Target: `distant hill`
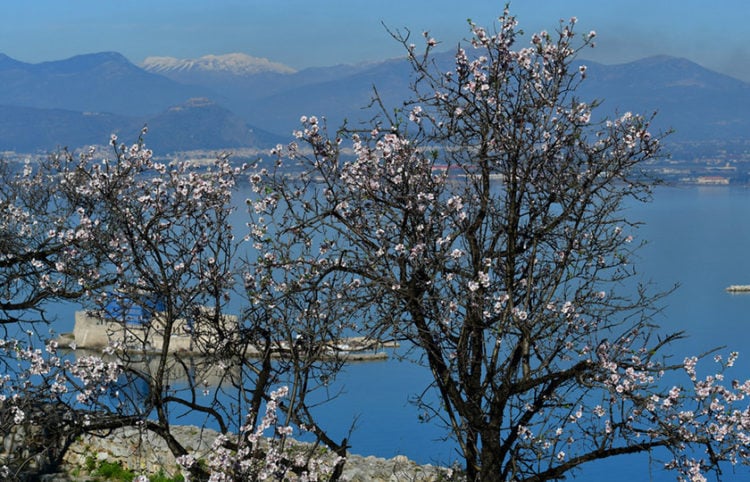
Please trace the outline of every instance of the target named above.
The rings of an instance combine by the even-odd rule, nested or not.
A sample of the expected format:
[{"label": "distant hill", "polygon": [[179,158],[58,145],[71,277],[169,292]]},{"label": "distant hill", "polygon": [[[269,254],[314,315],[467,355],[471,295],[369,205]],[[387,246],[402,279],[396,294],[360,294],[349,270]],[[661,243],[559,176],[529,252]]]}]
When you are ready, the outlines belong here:
[{"label": "distant hill", "polygon": [[[281,91],[242,105],[246,117],[250,123],[262,122],[270,131],[290,133],[299,126],[300,115],[313,115],[326,118],[330,129],[336,129],[345,119],[353,125],[370,118],[373,114],[363,109],[371,102],[374,92],[373,87],[377,87],[379,93],[388,106],[402,106],[404,100],[409,97],[410,66],[403,60],[390,60],[342,75],[323,75],[322,81],[298,86],[293,85]],[[341,68],[334,66],[333,71]]]},{"label": "distant hill", "polygon": [[137,126],[133,119],[112,114],[88,113],[58,109],[41,109],[26,107],[0,105],[0,151],[12,151],[30,153],[39,151],[50,152],[62,147],[76,148],[88,144],[106,144],[111,133],[138,134]]},{"label": "distant hill", "polygon": [[47,109],[63,109],[79,111],[102,112],[133,116],[154,114],[190,98],[212,95],[206,88],[186,85],[143,70],[118,53],[105,52],[75,56],[69,59],[33,64],[20,62],[3,55],[0,60],[0,104]]},{"label": "distant hill", "polygon": [[658,56],[618,65],[604,65],[592,62],[581,61],[587,65],[588,78],[580,92],[587,97],[604,100],[600,110],[607,112],[620,112],[631,111],[645,114],[657,112],[655,125],[663,129],[674,128],[673,141],[703,140],[725,140],[750,137],[750,84],[710,70],[686,59],[664,56]]},{"label": "distant hill", "polygon": [[[274,62],[237,53],[196,59],[150,58],[140,68],[115,52],[82,55],[59,61],[28,64],[0,54],[0,150],[31,150],[98,142],[112,131],[137,133],[145,122],[149,124],[148,144],[163,151],[266,146],[289,141],[301,115],[325,116],[331,130],[347,119],[352,126],[371,117],[373,111],[365,111],[376,86],[388,108],[400,107],[410,95],[411,70],[405,59],[307,69],[298,72]],[[583,100],[603,99],[599,112],[611,116],[628,111],[644,113],[658,111],[654,127],[663,130],[673,128],[676,133],[667,140],[674,145],[691,143],[685,153],[700,152],[699,142],[709,151],[718,145],[744,147],[750,140],[750,84],[704,68],[686,59],[660,56],[618,65],[607,65],[583,60],[589,75],[577,93]],[[435,59],[441,71],[452,67],[452,52],[438,53]]]},{"label": "distant hill", "polygon": [[251,126],[237,115],[206,98],[194,98],[185,103],[171,107],[165,111],[146,120],[149,128],[147,143],[155,152],[171,152],[185,150],[214,149],[249,147],[269,147],[287,140],[279,136]]},{"label": "distant hill", "polygon": [[125,142],[134,141],[145,124],[150,129],[145,139],[148,146],[160,155],[177,151],[250,147],[268,148],[286,140],[279,136],[251,126],[235,114],[205,98],[196,98],[172,107],[154,116],[136,117],[97,113],[85,113],[60,109],[43,109],[0,105],[0,151],[37,152],[47,153],[62,147],[76,148],[87,145],[108,143],[110,134],[115,133]]}]

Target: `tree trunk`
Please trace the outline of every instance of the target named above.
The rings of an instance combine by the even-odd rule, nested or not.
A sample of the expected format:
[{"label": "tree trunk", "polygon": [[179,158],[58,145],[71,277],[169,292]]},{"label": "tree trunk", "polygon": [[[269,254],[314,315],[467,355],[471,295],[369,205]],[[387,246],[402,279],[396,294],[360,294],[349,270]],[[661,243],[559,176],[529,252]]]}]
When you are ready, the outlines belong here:
[{"label": "tree trunk", "polygon": [[480,456],[480,469],[478,476],[475,480],[485,482],[503,481],[503,474],[502,453],[498,437],[500,435],[495,433],[488,436],[482,436],[482,446]]}]

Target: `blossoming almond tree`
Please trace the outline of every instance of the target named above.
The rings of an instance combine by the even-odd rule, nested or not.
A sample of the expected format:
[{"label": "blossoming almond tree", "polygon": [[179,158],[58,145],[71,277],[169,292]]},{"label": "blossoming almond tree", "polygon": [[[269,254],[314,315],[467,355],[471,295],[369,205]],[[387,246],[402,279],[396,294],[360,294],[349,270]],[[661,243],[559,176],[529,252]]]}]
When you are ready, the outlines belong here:
[{"label": "blossoming almond tree", "polygon": [[[51,427],[60,440],[59,447],[48,432],[48,446],[56,446],[52,463],[59,463],[70,442],[81,432],[104,434],[110,429],[133,425],[160,435],[176,458],[188,456],[188,450],[174,437],[170,426],[182,413],[198,414],[226,435],[225,451],[237,450],[238,441],[228,433],[259,425],[262,403],[270,399],[273,386],[289,378],[296,382],[285,413],[285,426],[314,384],[313,363],[272,362],[283,340],[294,339],[295,322],[277,323],[262,306],[243,316],[227,316],[226,307],[242,268],[229,218],[233,210],[231,196],[245,167],[233,167],[226,156],[220,156],[212,166],[200,169],[183,162],[164,164],[154,160],[142,141],[127,147],[112,136],[113,157],[99,158],[94,149],[77,157],[63,151],[11,178],[19,185],[8,191],[4,207],[13,214],[1,232],[9,241],[18,229],[29,241],[7,248],[2,274],[14,298],[4,305],[6,313],[31,307],[45,313],[40,301],[74,297],[111,330],[111,344],[98,354],[60,352],[56,342],[30,332],[23,340],[7,338],[0,346],[6,368],[0,381],[3,433],[25,433],[16,426]],[[281,449],[265,453],[257,446],[244,454],[243,463],[257,463],[273,455],[278,466]],[[333,443],[311,417],[294,417],[292,422],[304,421],[324,443]],[[300,473],[317,460],[311,453],[289,464]],[[210,475],[197,463],[190,470],[199,480]],[[188,348],[174,349],[178,337],[190,339]],[[307,347],[320,343],[308,329]]]},{"label": "blossoming almond tree", "polygon": [[10,325],[27,324],[26,329],[36,322],[47,321],[43,308],[45,303],[78,298],[85,294],[87,286],[105,286],[112,282],[112,278],[102,278],[98,268],[101,262],[88,248],[90,231],[85,224],[79,222],[78,206],[67,202],[55,192],[65,167],[52,157],[40,164],[28,162],[22,165],[3,162],[0,166],[0,256],[0,309],[2,313],[0,321],[7,330]]},{"label": "blossoming almond tree", "polygon": [[[5,440],[5,447],[14,447],[2,462],[1,476],[12,481],[38,452],[43,453],[38,469],[44,470],[47,464],[58,464],[69,444],[79,432],[75,417],[65,402],[61,402],[70,387],[65,371],[74,379],[82,397],[103,390],[119,376],[119,366],[96,357],[84,357],[72,363],[59,357],[55,341],[46,341],[48,324],[56,319],[48,313],[60,301],[79,299],[114,282],[115,277],[99,268],[106,259],[101,252],[90,249],[92,241],[92,226],[83,218],[80,206],[60,195],[60,181],[65,178],[67,165],[57,157],[51,156],[40,163],[27,162],[22,165],[6,162],[0,163],[0,245],[0,321],[4,334],[0,344],[0,359],[3,368],[0,383],[0,432]],[[44,432],[44,438],[30,436],[14,442],[12,434],[30,425],[26,433]]]},{"label": "blossoming almond tree", "polygon": [[[86,181],[73,183],[76,199],[86,207],[85,214],[100,226],[97,251],[107,254],[111,268],[116,272],[115,295],[101,292],[96,305],[109,320],[118,321],[131,346],[118,347],[117,357],[123,366],[123,387],[114,403],[125,420],[139,418],[146,428],[163,436],[174,456],[188,456],[186,449],[171,435],[172,416],[188,412],[202,414],[225,433],[259,425],[262,402],[268,401],[273,386],[288,379],[294,388],[285,422],[315,428],[315,436],[335,448],[339,448],[308,412],[299,417],[307,393],[315,387],[319,368],[309,357],[292,357],[272,363],[284,342],[300,331],[300,319],[284,320],[273,315],[273,306],[280,303],[272,298],[261,304],[254,298],[252,306],[239,316],[227,316],[226,308],[242,268],[230,218],[233,208],[231,197],[244,167],[232,167],[227,156],[220,156],[208,170],[197,170],[182,161],[166,165],[151,160],[151,152],[140,143],[128,148],[113,141],[117,157],[111,162],[78,165]],[[191,339],[191,350],[200,355],[198,359],[182,356],[170,346],[185,328]],[[142,326],[133,327],[125,314],[129,303],[136,303],[146,319]],[[140,352],[159,339],[156,357],[143,364]],[[117,314],[107,312],[107,307],[113,295],[124,308]],[[263,458],[261,449],[255,447],[245,462]],[[308,336],[308,346],[321,346],[321,337]],[[253,290],[248,281],[246,293],[257,298],[262,289]],[[297,470],[304,470],[305,464],[296,463]],[[133,347],[137,356],[128,357]],[[305,364],[294,363],[301,359],[309,361]],[[341,365],[333,361],[333,371]],[[203,469],[196,464],[193,469],[199,472]]]},{"label": "blossoming almond tree", "polygon": [[[16,193],[16,202],[43,196],[48,206],[61,207],[38,220],[16,215],[13,220],[30,231],[42,231],[41,238],[50,246],[62,246],[56,262],[37,262],[45,245],[28,244],[32,265],[49,270],[40,276],[18,276],[26,284],[25,293],[47,293],[60,297],[79,298],[100,321],[118,327],[110,332],[112,344],[106,350],[107,362],[100,356],[61,357],[51,343],[47,344],[49,356],[32,347],[44,340],[29,339],[27,344],[7,343],[7,360],[19,367],[6,386],[14,407],[19,400],[65,406],[72,419],[69,429],[73,434],[136,424],[159,434],[176,456],[188,453],[172,435],[170,412],[173,406],[206,412],[225,431],[228,427],[214,400],[196,403],[196,393],[205,388],[189,377],[185,388],[178,381],[188,373],[185,362],[171,355],[178,320],[185,319],[217,327],[226,319],[221,315],[233,282],[232,264],[235,245],[227,218],[231,211],[231,194],[241,169],[231,167],[226,157],[218,159],[213,171],[200,172],[181,162],[169,166],[154,161],[141,141],[127,148],[113,136],[114,159],[96,160],[94,149],[78,157],[64,151],[39,163],[36,176],[31,165],[22,178],[34,180],[39,194]],[[156,339],[159,343],[157,353],[144,355]],[[71,275],[86,267],[90,270],[71,279]],[[42,308],[32,297],[31,308]],[[134,312],[141,313],[138,320],[131,319]],[[34,205],[34,215],[43,210]]]},{"label": "blossoming almond tree", "polygon": [[[336,313],[343,327],[377,337],[398,339],[412,349],[405,356],[425,365],[433,374],[432,395],[417,400],[427,417],[444,423],[459,446],[469,480],[553,480],[563,478],[587,462],[623,454],[657,451],[683,479],[702,480],[704,471],[720,471],[723,463],[745,463],[750,414],[743,400],[748,394],[748,383],[721,386],[722,374],[700,380],[695,374],[695,359],[686,360],[686,366],[665,364],[667,349],[681,334],[660,336],[651,319],[660,296],[632,282],[633,224],[623,217],[623,202],[649,199],[649,183],[639,167],[661,154],[659,138],[649,133],[649,118],[626,113],[611,120],[593,121],[597,102],[587,102],[575,94],[587,71],[573,63],[580,49],[593,45],[594,31],[580,38],[574,32],[575,19],[560,24],[558,31],[533,34],[525,47],[515,18],[506,10],[491,31],[472,23],[469,46],[458,48],[450,71],[431,52],[438,42],[426,33],[423,54],[403,34],[393,33],[407,50],[414,71],[413,98],[393,114],[379,97],[374,103],[383,109],[365,129],[343,129],[330,138],[321,119],[304,116],[297,142],[278,152],[277,166],[291,166],[301,174],[290,177],[284,167],[256,175],[255,227],[273,225],[274,241],[259,227],[255,240],[266,263],[292,275],[265,278],[277,291],[311,300],[316,313]],[[687,369],[686,386],[671,386],[664,374]]]},{"label": "blossoming almond tree", "polygon": [[[226,157],[221,157],[205,172],[193,169],[185,162],[167,165],[153,160],[150,151],[140,142],[128,147],[113,140],[115,158],[100,162],[91,157],[74,160],[75,168],[61,183],[66,196],[81,206],[81,217],[95,228],[95,242],[90,249],[107,257],[102,269],[114,274],[115,280],[112,286],[94,293],[93,308],[104,320],[118,323],[120,334],[116,356],[123,365],[123,389],[117,394],[124,399],[113,402],[125,416],[139,418],[162,436],[176,456],[187,452],[171,435],[169,414],[172,406],[213,413],[211,403],[202,404],[195,401],[201,380],[195,383],[189,377],[185,389],[179,381],[186,373],[179,358],[171,357],[179,320],[187,320],[195,326],[222,326],[226,320],[223,314],[233,283],[233,257],[236,246],[228,220],[231,210],[231,194],[241,169],[232,167]],[[142,355],[131,358],[129,352],[140,353],[148,349],[155,344],[156,356],[147,363],[142,362]],[[141,313],[140,320],[129,319],[134,309]],[[196,376],[206,376],[200,370]]]}]

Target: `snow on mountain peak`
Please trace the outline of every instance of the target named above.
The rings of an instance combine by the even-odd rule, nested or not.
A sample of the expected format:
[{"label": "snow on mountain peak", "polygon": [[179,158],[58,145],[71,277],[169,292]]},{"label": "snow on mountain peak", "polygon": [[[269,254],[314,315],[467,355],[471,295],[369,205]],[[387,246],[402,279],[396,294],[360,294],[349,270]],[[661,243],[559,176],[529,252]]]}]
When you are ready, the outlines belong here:
[{"label": "snow on mountain peak", "polygon": [[232,53],[221,55],[206,55],[197,59],[181,59],[164,56],[154,56],[148,57],[143,61],[142,66],[146,71],[160,73],[183,71],[221,72],[236,75],[251,75],[265,72],[286,73],[295,73],[294,69],[280,63],[273,62],[265,58],[254,57],[243,53]]}]

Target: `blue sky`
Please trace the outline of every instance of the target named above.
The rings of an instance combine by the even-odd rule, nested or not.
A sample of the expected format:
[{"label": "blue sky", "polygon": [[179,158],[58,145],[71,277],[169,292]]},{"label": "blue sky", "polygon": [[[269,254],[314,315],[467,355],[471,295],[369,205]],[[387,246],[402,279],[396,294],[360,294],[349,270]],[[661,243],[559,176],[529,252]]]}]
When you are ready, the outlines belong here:
[{"label": "blue sky", "polygon": [[[467,35],[466,18],[487,25],[497,17],[504,3],[490,0],[379,0],[170,0],[1,0],[0,5],[0,52],[22,61],[33,62],[66,58],[77,54],[110,50],[120,52],[137,64],[150,54],[190,58],[212,53],[244,52],[299,68],[384,59],[403,54],[399,47],[388,36],[380,22],[395,28],[407,27],[417,33],[427,29],[449,49]],[[510,7],[526,32],[555,28],[559,18],[578,17],[581,31],[593,29],[598,32],[598,48],[586,52],[586,58],[607,63],[617,63],[657,54],[686,57],[707,67],[750,81],[750,2],[743,0],[698,1],[690,0],[515,0]]]}]

